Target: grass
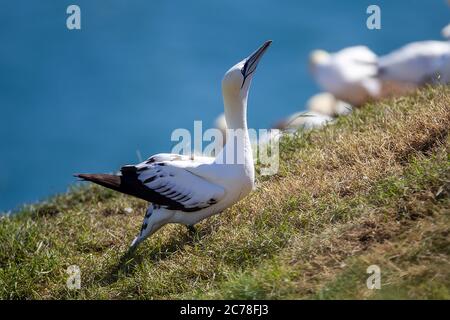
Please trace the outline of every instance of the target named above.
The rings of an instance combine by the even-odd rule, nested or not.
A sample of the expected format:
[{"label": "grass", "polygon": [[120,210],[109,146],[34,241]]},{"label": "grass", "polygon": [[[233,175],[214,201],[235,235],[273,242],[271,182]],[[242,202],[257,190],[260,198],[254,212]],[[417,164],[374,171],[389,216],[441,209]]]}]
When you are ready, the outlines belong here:
[{"label": "grass", "polygon": [[[146,203],[96,186],[75,186],[68,192],[35,205],[26,206],[17,214],[0,217],[0,299],[210,299],[450,299],[449,236],[450,148],[450,87],[425,88],[410,96],[369,105],[327,128],[297,135],[283,140],[280,147],[280,169],[277,175],[258,178],[258,188],[250,196],[226,211],[199,224],[197,233],[191,236],[183,226],[169,225],[141,245],[133,257],[123,255],[139,229]],[[366,288],[367,267],[374,264],[381,268],[381,290],[370,290]],[[72,265],[81,267],[81,290],[67,290],[67,268]]]}]

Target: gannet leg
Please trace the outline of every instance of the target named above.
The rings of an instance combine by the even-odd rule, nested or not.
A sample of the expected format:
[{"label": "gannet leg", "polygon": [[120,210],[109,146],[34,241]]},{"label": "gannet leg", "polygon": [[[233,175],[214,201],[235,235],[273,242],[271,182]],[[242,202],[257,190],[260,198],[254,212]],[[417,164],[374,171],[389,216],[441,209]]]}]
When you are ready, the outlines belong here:
[{"label": "gannet leg", "polygon": [[142,223],[141,230],[139,231],[139,235],[135,238],[134,239],[130,246],[130,251],[134,251],[141,242],[151,234],[147,231],[152,229],[152,225],[149,225],[149,220],[153,213],[153,204],[150,203],[145,213],[144,220]]},{"label": "gannet leg", "polygon": [[188,228],[189,233],[196,233],[196,229],[194,225],[189,225],[185,226]]},{"label": "gannet leg", "polygon": [[173,210],[168,210],[156,204],[150,203],[145,215],[140,231],[137,237],[133,241],[130,246],[129,252],[135,250],[138,245],[147,238],[153,234],[166,224],[171,222],[171,219],[173,215]]}]

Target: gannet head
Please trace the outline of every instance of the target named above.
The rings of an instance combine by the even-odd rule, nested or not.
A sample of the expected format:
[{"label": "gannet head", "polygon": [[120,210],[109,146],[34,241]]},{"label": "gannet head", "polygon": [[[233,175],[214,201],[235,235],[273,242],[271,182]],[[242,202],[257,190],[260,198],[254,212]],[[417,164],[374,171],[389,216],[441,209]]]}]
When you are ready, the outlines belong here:
[{"label": "gannet head", "polygon": [[316,66],[327,64],[329,61],[331,56],[330,53],[329,53],[324,50],[315,50],[311,52],[309,59],[309,65],[310,71],[315,71],[313,70],[317,67]]},{"label": "gannet head", "polygon": [[224,95],[231,95],[243,97],[246,97],[253,75],[259,62],[269,46],[272,42],[271,40],[267,41],[258,49],[248,57],[235,65],[226,72],[222,81],[222,88]]}]

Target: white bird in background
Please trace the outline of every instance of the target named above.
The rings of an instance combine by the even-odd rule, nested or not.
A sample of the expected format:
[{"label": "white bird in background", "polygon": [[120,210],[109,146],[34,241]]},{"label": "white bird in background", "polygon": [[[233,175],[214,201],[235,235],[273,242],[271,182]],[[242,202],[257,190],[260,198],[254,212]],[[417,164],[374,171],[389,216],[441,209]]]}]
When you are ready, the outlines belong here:
[{"label": "white bird in background", "polygon": [[408,44],[390,53],[379,58],[378,67],[378,76],[380,80],[396,85],[414,89],[425,84],[450,83],[450,42],[444,41],[421,41]]},{"label": "white bird in background", "polygon": [[[173,154],[158,154],[139,164],[121,167],[121,175],[97,174],[79,174],[75,175],[83,180],[90,181],[114,190],[140,198],[150,202],[139,234],[130,245],[132,249],[167,223],[181,223],[191,228],[198,222],[208,217],[221,212],[243,198],[250,193],[254,186],[254,168],[252,152],[247,127],[247,99],[251,82],[258,63],[272,42],[267,40],[257,51],[228,70],[222,81],[222,89],[227,127],[241,133],[237,135],[236,143],[227,143],[216,158],[203,157],[195,158]],[[228,129],[227,134],[232,132]]]},{"label": "white bird in background", "polygon": [[293,114],[285,119],[280,121],[274,125],[274,128],[292,133],[300,129],[304,131],[321,128],[328,124],[330,124],[334,119],[330,116],[311,111],[304,112],[298,112]]},{"label": "white bird in background", "polygon": [[313,96],[307,101],[306,106],[308,110],[314,112],[331,117],[345,116],[351,113],[353,109],[351,105],[343,101],[337,99],[331,94],[327,92],[323,92]]},{"label": "white bird in background", "polygon": [[377,73],[377,55],[368,48],[364,46],[353,46],[334,53],[329,53],[323,50],[316,50],[311,53],[310,58],[310,71],[317,82],[322,89],[332,94],[338,99],[349,103],[354,106],[359,106],[376,97],[380,94],[381,84],[375,77]]},{"label": "white bird in background", "polygon": [[450,40],[450,24],[446,25],[441,31],[441,33],[442,37],[448,40]]}]

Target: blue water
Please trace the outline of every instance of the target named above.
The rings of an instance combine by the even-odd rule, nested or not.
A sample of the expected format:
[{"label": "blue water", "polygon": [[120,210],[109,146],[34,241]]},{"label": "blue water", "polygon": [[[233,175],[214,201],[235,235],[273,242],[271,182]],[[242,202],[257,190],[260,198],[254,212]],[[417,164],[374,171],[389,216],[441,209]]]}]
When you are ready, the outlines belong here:
[{"label": "blue water", "polygon": [[[260,65],[251,89],[249,105],[249,125],[254,128],[266,128],[281,117],[303,109],[303,103],[319,89],[308,74],[307,57],[312,48],[337,50],[349,45],[366,44],[380,55],[411,41],[440,38],[440,29],[450,21],[450,9],[444,0],[364,1],[337,1],[329,0],[299,1],[229,0],[223,1],[199,0],[191,1],[149,0],[134,1],[104,0],[38,1],[0,0],[0,211],[7,211],[66,190],[75,180],[71,174],[75,172],[112,172],[124,164],[137,162],[136,149],[145,157],[157,152],[169,151],[173,145],[169,138],[174,128],[193,129],[193,120],[203,120],[205,128],[212,126],[214,118],[223,110],[220,88],[221,78],[227,69],[253,51],[266,39],[274,39],[273,44]],[[372,31],[366,28],[366,7],[374,2],[381,7],[382,30]],[[66,27],[66,9],[72,3],[81,7],[82,31],[69,31]]]}]

